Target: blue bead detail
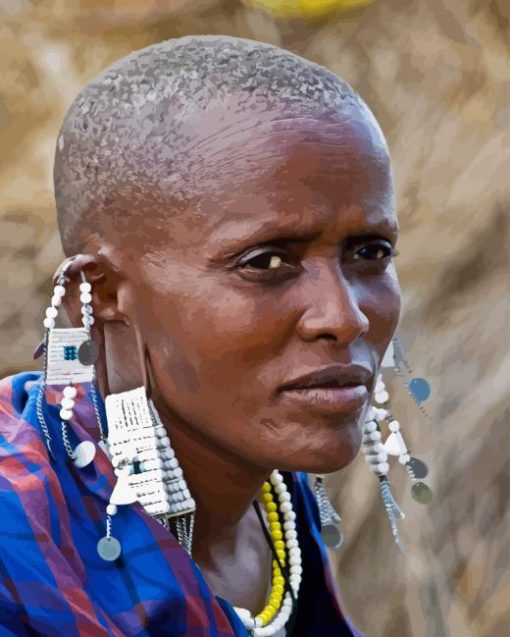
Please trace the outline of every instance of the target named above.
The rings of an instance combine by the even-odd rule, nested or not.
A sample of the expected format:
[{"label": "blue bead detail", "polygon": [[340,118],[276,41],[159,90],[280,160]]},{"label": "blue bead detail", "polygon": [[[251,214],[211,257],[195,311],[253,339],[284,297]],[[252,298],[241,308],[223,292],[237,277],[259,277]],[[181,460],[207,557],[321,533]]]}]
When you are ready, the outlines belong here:
[{"label": "blue bead detail", "polygon": [[415,378],[410,381],[408,386],[410,392],[418,403],[425,401],[430,395],[431,391],[429,383],[425,379],[421,378]]}]

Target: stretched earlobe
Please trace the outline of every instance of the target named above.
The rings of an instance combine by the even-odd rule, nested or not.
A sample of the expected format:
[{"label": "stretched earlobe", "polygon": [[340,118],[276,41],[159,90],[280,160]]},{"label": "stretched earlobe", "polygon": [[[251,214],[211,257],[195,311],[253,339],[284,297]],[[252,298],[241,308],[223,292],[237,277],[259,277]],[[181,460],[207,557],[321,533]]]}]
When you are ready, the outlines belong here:
[{"label": "stretched earlobe", "polygon": [[108,394],[115,394],[134,389],[146,384],[146,372],[145,365],[141,365],[141,359],[139,343],[140,337],[132,326],[120,321],[112,321],[103,324],[105,373]]},{"label": "stretched earlobe", "polygon": [[144,359],[144,368],[146,372],[146,389],[147,397],[150,398],[153,396],[155,387],[155,379],[149,352],[147,348],[145,348]]}]

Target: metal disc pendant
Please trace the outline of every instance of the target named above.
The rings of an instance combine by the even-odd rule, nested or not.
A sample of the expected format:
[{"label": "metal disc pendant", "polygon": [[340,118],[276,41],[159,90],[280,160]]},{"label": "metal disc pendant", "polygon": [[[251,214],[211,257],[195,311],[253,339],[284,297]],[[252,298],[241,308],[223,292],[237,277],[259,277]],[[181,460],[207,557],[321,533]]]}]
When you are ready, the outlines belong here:
[{"label": "metal disc pendant", "polygon": [[105,536],[99,540],[97,546],[97,550],[99,555],[103,560],[108,561],[114,561],[120,556],[121,552],[121,545],[119,541],[115,538],[111,536]]},{"label": "metal disc pendant", "polygon": [[428,486],[424,483],[420,481],[413,484],[411,490],[412,497],[418,502],[424,504],[428,504],[432,499],[432,492]]},{"label": "metal disc pendant", "polygon": [[74,450],[75,457],[73,461],[75,466],[79,468],[83,468],[90,464],[93,460],[96,454],[96,448],[93,442],[89,441],[84,441],[79,443]]},{"label": "metal disc pendant", "polygon": [[321,535],[324,542],[327,547],[338,550],[341,546],[343,542],[344,537],[341,531],[338,526],[332,523],[328,523],[323,525],[321,529]]},{"label": "metal disc pendant", "polygon": [[425,478],[428,474],[428,468],[426,464],[422,461],[415,457],[411,457],[409,463],[414,474],[416,478],[421,479]]},{"label": "metal disc pendant", "polygon": [[96,343],[89,339],[81,344],[78,350],[78,358],[81,364],[85,366],[88,365],[93,365],[97,361],[99,354],[99,349]]},{"label": "metal disc pendant", "polygon": [[45,340],[42,340],[36,348],[33,354],[33,358],[34,360],[40,358],[43,354],[45,350],[46,346],[45,344]]},{"label": "metal disc pendant", "polygon": [[408,387],[410,392],[414,398],[418,403],[424,402],[430,395],[431,391],[429,383],[423,378],[413,378],[409,383]]}]

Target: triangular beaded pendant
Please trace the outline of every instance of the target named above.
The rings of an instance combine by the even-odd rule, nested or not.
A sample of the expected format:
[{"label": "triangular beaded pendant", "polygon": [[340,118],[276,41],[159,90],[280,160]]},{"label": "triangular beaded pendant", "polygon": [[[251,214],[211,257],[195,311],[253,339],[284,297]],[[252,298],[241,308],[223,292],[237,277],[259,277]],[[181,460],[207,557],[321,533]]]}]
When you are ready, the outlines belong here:
[{"label": "triangular beaded pendant", "polygon": [[182,472],[171,446],[167,433],[152,402],[147,399],[145,388],[141,387],[121,393],[108,395],[105,400],[105,406],[108,424],[108,445],[119,480],[112,494],[110,502],[114,504],[128,504],[137,499],[148,513],[163,521],[171,517],[178,517],[194,513],[195,503],[189,491]]},{"label": "triangular beaded pendant", "polygon": [[394,433],[390,433],[386,439],[384,443],[384,448],[387,454],[394,456],[399,456],[401,453],[401,449],[397,439]]},{"label": "triangular beaded pendant", "polygon": [[130,484],[129,477],[123,470],[120,474],[110,497],[110,504],[119,505],[126,505],[131,504],[137,501],[137,496]]}]

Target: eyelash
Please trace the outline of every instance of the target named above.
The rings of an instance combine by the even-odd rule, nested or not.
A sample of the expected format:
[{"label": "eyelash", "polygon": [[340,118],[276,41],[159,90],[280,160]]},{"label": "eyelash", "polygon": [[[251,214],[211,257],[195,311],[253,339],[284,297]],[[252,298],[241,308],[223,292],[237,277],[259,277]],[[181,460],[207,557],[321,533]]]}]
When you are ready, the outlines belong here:
[{"label": "eyelash", "polygon": [[[249,263],[255,259],[268,256],[276,255],[283,259],[288,256],[288,252],[284,250],[270,247],[266,249],[262,249],[256,254],[249,258],[243,257],[233,266],[235,269],[246,270],[247,266],[249,267]],[[354,256],[357,262],[360,258],[359,252],[365,248],[376,247],[385,249],[389,252],[382,259],[367,259],[368,262],[376,262],[384,264],[386,266],[391,258],[398,256],[399,252],[392,246],[388,242],[375,242],[367,243],[361,246]],[[275,274],[279,272],[281,268],[254,268],[250,271],[261,273],[255,276],[259,279],[257,280],[266,281],[275,279]],[[266,275],[270,272],[270,278]]]}]

